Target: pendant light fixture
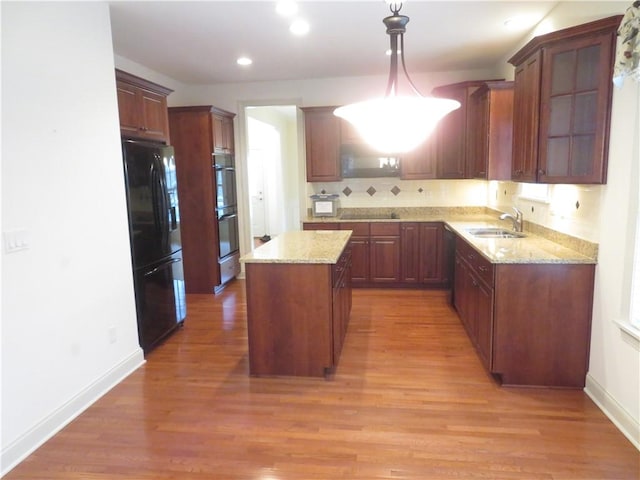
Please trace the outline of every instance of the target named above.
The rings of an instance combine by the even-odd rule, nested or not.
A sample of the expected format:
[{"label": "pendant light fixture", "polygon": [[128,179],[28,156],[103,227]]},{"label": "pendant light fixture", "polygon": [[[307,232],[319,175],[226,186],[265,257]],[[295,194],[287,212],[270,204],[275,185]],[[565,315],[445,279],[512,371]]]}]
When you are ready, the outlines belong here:
[{"label": "pendant light fixture", "polygon": [[[413,149],[423,142],[433,130],[440,119],[450,112],[460,107],[460,103],[454,100],[422,96],[411,80],[405,66],[404,53],[404,35],[409,17],[399,14],[402,7],[402,2],[390,2],[389,7],[393,14],[383,19],[390,42],[391,55],[389,76],[385,96],[340,107],[333,113],[351,123],[366,142],[376,150],[386,153],[404,153]],[[398,72],[398,53],[401,61],[402,70],[412,91],[411,95],[401,95],[399,91]]]}]

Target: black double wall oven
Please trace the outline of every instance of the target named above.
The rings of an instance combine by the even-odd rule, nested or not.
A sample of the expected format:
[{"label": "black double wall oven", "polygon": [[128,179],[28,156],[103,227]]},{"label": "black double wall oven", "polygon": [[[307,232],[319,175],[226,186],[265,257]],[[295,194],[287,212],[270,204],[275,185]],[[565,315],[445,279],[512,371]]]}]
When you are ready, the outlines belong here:
[{"label": "black double wall oven", "polygon": [[219,256],[221,260],[239,250],[238,218],[237,217],[237,200],[235,166],[235,162],[233,154],[228,153],[220,154],[213,154],[213,165],[215,176],[216,214],[218,223],[219,245]]}]

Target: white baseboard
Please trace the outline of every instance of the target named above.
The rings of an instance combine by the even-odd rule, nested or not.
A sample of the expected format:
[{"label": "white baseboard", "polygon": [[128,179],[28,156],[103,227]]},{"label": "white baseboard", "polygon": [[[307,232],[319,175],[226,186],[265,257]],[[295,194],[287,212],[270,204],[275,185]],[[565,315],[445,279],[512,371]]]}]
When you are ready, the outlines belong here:
[{"label": "white baseboard", "polygon": [[95,381],[36,425],[2,450],[0,458],[0,477],[5,475],[39,447],[52,437],[91,405],[139,367],[145,363],[142,350],[138,349],[100,378]]},{"label": "white baseboard", "polygon": [[640,450],[640,423],[630,415],[594,378],[587,374],[584,391],[605,414],[638,450]]}]

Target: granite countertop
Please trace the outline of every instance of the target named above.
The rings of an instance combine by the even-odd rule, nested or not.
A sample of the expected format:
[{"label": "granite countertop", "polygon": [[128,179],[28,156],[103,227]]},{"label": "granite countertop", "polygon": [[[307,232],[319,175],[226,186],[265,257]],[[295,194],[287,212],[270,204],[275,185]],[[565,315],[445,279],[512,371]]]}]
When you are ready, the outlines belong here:
[{"label": "granite countertop", "polygon": [[323,223],[368,222],[378,221],[391,222],[444,222],[451,230],[470,244],[489,261],[496,264],[538,263],[543,264],[557,263],[562,264],[597,264],[597,244],[566,235],[526,222],[524,230],[525,238],[481,238],[471,235],[466,229],[473,228],[500,227],[506,230],[511,230],[511,223],[498,220],[499,212],[473,207],[439,208],[374,209],[359,209],[355,212],[349,211],[348,218],[334,217],[308,217],[302,222]]},{"label": "granite countertop", "polygon": [[292,263],[315,264],[336,264],[351,236],[351,230],[337,231],[328,230],[326,231],[289,231],[277,236],[265,244],[258,247],[248,254],[242,257],[240,261],[246,263]]},{"label": "granite countertop", "polygon": [[480,238],[469,233],[467,229],[476,228],[496,227],[505,228],[504,223],[500,223],[493,220],[487,221],[445,221],[447,227],[466,241],[491,262],[497,264],[549,264],[553,263],[564,264],[597,264],[596,259],[582,254],[577,251],[554,242],[543,237],[526,231],[524,238]]}]

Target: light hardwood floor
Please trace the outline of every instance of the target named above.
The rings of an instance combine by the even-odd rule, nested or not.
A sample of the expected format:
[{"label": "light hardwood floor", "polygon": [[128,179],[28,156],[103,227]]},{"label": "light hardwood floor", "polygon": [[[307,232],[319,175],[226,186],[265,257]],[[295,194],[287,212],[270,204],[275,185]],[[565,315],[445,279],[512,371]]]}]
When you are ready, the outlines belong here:
[{"label": "light hardwood floor", "polygon": [[226,479],[268,480],[391,479],[639,479],[640,454],[582,391],[499,387],[484,371],[444,291],[354,290],[353,312],[337,373],[328,379],[248,377],[244,282],[236,281],[219,295],[188,295],[188,315],[184,328],[148,356],[146,365],[140,368],[7,475],[5,479]]}]

